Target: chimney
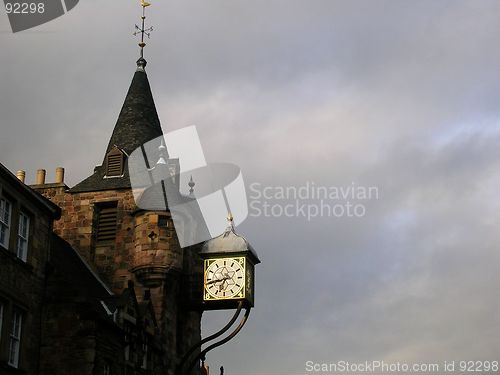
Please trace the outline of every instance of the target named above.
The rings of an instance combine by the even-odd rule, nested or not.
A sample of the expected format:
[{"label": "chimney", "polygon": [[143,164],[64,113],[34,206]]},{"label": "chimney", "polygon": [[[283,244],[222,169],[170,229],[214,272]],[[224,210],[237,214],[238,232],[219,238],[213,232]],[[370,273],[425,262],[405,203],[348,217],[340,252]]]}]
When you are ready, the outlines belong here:
[{"label": "chimney", "polygon": [[26,174],[24,170],[18,170],[16,173],[16,177],[23,183],[25,182],[25,176]]},{"label": "chimney", "polygon": [[36,180],[36,185],[43,185],[45,184],[45,180],[46,172],[44,169],[39,169],[38,171],[37,169]]},{"label": "chimney", "polygon": [[64,175],[65,171],[63,167],[57,167],[56,170],[55,179],[55,183],[60,184],[64,183]]}]

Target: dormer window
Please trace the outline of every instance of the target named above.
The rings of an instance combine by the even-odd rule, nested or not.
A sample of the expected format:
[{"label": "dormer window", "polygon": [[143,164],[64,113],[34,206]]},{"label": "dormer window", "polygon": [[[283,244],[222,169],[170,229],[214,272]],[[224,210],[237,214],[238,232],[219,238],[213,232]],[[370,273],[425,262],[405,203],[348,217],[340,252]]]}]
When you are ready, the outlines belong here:
[{"label": "dormer window", "polygon": [[124,165],[124,153],[115,145],[111,150],[106,157],[106,177],[118,177],[123,175]]}]

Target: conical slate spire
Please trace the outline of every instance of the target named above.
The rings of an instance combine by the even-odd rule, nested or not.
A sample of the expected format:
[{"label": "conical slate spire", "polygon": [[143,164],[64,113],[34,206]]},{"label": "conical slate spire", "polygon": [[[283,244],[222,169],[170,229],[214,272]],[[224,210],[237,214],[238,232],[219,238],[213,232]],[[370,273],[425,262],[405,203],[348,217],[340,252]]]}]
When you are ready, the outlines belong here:
[{"label": "conical slate spire", "polygon": [[152,139],[162,135],[161,127],[150,87],[148,80],[147,75],[143,69],[138,69],[135,73],[114,129],[106,151],[106,155],[115,145],[130,155],[130,153],[143,144]]},{"label": "conical slate spire", "polygon": [[[145,69],[145,59],[139,59],[137,63],[138,68],[134,74],[133,78],[106,150],[104,154],[103,164],[95,168],[94,174],[89,177],[78,184],[71,189],[72,192],[93,191],[124,188],[129,188],[130,184],[127,157],[136,149],[145,143],[153,139],[162,135],[161,127],[147,76]],[[124,168],[123,175],[111,178],[106,178],[106,155],[115,147],[125,152],[124,161]]]}]

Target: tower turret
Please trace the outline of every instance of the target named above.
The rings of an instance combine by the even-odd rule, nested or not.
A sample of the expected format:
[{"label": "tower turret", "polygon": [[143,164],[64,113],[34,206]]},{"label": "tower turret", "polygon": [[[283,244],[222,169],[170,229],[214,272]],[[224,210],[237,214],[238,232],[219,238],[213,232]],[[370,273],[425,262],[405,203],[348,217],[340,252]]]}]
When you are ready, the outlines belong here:
[{"label": "tower turret", "polygon": [[[91,175],[70,189],[64,185],[59,193],[52,198],[62,209],[62,218],[54,224],[55,232],[72,245],[113,292],[120,294],[132,284],[140,303],[141,296],[148,295],[154,311],[159,333],[157,350],[162,360],[154,374],[160,373],[171,374],[178,360],[177,356],[200,338],[200,328],[201,312],[189,302],[198,291],[197,286],[202,270],[202,263],[197,254],[201,248],[196,246],[181,249],[165,192],[179,202],[192,199],[179,193],[179,160],[170,158],[165,144],[161,142],[163,135],[146,71],[146,61],[143,56],[144,36],[150,31],[144,28],[144,15],[143,11],[141,34],[141,54],[128,91],[105,152],[102,164],[96,167]],[[157,153],[146,160],[147,173],[171,177],[151,186],[145,186],[138,196],[132,188],[130,180],[133,150],[144,150],[144,145],[153,140]],[[142,1],[143,9],[150,4]]]}]

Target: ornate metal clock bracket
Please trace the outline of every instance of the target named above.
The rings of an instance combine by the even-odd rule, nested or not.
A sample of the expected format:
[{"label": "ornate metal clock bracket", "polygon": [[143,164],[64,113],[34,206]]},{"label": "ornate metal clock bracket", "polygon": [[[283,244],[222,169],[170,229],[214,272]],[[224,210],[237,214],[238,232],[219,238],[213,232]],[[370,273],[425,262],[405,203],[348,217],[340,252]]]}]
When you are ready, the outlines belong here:
[{"label": "ornate metal clock bracket", "polygon": [[[230,223],[226,230],[220,235],[205,242],[199,254],[204,261],[203,296],[203,310],[224,310],[237,308],[235,314],[224,327],[213,335],[201,340],[187,351],[180,361],[176,369],[176,375],[185,375],[190,374],[196,364],[202,361],[202,368],[206,374],[207,370],[204,364],[206,354],[213,349],[225,344],[237,335],[246,323],[254,303],[254,266],[260,262],[256,252],[245,238],[236,234],[234,228],[231,214],[228,218]],[[236,328],[225,338],[215,341],[231,329],[240,315],[243,308],[247,310]],[[214,341],[203,350],[202,345]],[[197,355],[192,354],[199,350]]]},{"label": "ornate metal clock bracket", "polygon": [[240,301],[234,315],[228,323],[222,329],[200,341],[191,347],[182,358],[177,367],[176,375],[180,375],[189,374],[198,361],[202,361],[204,363],[206,355],[209,351],[226,343],[236,336],[242,329],[248,319],[250,313],[251,307],[247,305],[245,315],[233,332],[223,339],[212,344],[203,350],[194,358],[190,362],[186,372],[183,372],[183,368],[185,364],[195,351],[202,346],[202,345],[214,340],[221,336],[231,328],[239,316],[244,305],[244,301]]}]

